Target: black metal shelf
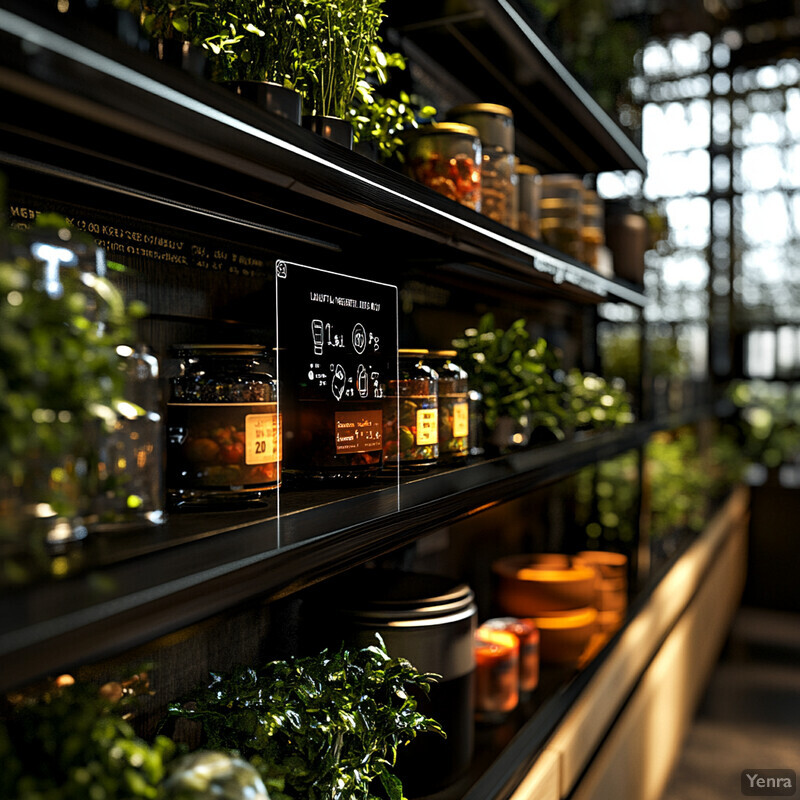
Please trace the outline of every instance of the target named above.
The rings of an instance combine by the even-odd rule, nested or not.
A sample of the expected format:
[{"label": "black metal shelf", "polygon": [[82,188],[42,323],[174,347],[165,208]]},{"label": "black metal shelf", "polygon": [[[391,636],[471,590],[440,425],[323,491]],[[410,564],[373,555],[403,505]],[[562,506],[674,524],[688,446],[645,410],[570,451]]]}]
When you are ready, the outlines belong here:
[{"label": "black metal shelf", "polygon": [[444,70],[457,77],[456,103],[480,101],[505,104],[514,111],[516,127],[522,135],[518,137],[517,153],[551,172],[563,171],[585,173],[622,169],[646,171],[646,159],[632,140],[595,101],[535,30],[528,15],[516,0],[387,0],[388,21],[398,34],[398,43],[414,55],[422,52],[429,60],[430,79],[435,82]]},{"label": "black metal shelf", "polygon": [[[645,298],[639,288],[617,279],[607,279],[579,262],[445,198],[395,172],[257,109],[221,88],[159,63],[142,53],[127,50],[101,32],[58,28],[61,20],[35,16],[35,10],[12,3],[0,11],[0,87],[7,114],[0,130],[0,169],[24,169],[44,177],[67,178],[76,186],[114,193],[133,201],[178,205],[188,214],[238,223],[244,227],[320,247],[330,252],[354,247],[366,236],[384,239],[388,245],[403,243],[404,251],[482,271],[484,281],[499,280],[580,302],[619,300],[643,307]],[[562,91],[578,109],[582,96],[565,84]],[[611,159],[618,166],[629,166],[628,161]],[[600,128],[609,127],[598,117]]]},{"label": "black metal shelf", "polygon": [[[44,549],[4,555],[18,564],[15,573],[28,575],[20,585],[5,585],[0,595],[0,691],[82,661],[92,661],[132,647],[253,598],[274,599],[286,595],[411,542],[423,534],[485,508],[513,499],[590,464],[642,445],[654,427],[647,423],[615,431],[582,436],[564,443],[537,447],[453,469],[442,468],[422,477],[405,479],[399,484],[385,479],[363,489],[281,490],[281,516],[274,506],[248,510],[173,514],[165,525],[126,534],[93,536],[71,549],[56,553]],[[341,520],[362,520],[348,525]]]}]

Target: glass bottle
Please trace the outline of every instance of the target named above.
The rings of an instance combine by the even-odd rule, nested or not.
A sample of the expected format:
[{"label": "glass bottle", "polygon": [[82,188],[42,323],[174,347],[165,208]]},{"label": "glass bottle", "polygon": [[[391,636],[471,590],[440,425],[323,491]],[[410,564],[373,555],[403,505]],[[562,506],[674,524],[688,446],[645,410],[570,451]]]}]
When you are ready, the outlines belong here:
[{"label": "glass bottle", "polygon": [[98,471],[98,494],[94,503],[97,522],[92,528],[99,531],[110,531],[118,529],[162,523],[165,519],[164,506],[164,428],[161,410],[161,394],[159,384],[159,361],[146,345],[140,344],[133,348],[118,348],[117,352],[126,361],[126,377],[124,400],[117,405],[117,419],[111,431],[101,437],[99,448]]},{"label": "glass bottle", "polygon": [[510,227],[514,225],[514,213],[516,197],[514,188],[515,148],[515,134],[513,112],[507,107],[491,103],[478,103],[456,106],[448,111],[447,118],[452,121],[472,126],[477,129],[481,141],[482,153],[481,179],[482,213],[494,220]]},{"label": "glass bottle", "polygon": [[248,503],[266,500],[279,483],[281,463],[281,437],[277,409],[275,380],[270,372],[266,351],[262,345],[181,345],[176,348],[180,361],[180,373],[171,382],[171,396],[167,406],[167,489],[171,502],[179,506],[186,504]]},{"label": "glass bottle", "polygon": [[487,722],[499,722],[519,704],[519,641],[513,633],[481,625],[475,632],[475,710],[478,719]]},{"label": "glass bottle", "polygon": [[438,372],[427,363],[428,349],[401,349],[398,353],[398,379],[388,381],[384,410],[384,467],[413,471],[430,467],[439,459],[438,401]]}]

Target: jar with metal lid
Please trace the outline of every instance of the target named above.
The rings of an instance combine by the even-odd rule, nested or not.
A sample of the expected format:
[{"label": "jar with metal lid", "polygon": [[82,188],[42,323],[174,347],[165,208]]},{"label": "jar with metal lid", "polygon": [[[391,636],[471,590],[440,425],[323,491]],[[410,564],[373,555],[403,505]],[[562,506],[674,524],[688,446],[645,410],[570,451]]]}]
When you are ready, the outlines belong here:
[{"label": "jar with metal lid", "polygon": [[430,357],[439,376],[438,393],[439,454],[441,462],[469,456],[470,415],[468,373],[452,360],[457,356],[457,351],[431,351]]},{"label": "jar with metal lid", "polygon": [[263,501],[279,485],[281,458],[280,426],[277,412],[275,380],[270,372],[267,354],[264,346],[228,344],[218,345],[179,345],[175,349],[180,360],[180,373],[172,379],[170,399],[167,405],[167,487],[170,500],[176,505]]},{"label": "jar with metal lid", "polygon": [[518,206],[518,230],[532,238],[538,239],[540,235],[540,227],[539,222],[541,195],[541,179],[538,171],[534,166],[520,164],[516,167]]},{"label": "jar with metal lid", "polygon": [[581,237],[582,245],[582,261],[596,269],[599,265],[600,255],[600,249],[605,243],[604,221],[605,215],[603,201],[595,190],[583,188]]},{"label": "jar with metal lid", "polygon": [[579,176],[566,174],[544,175],[541,180],[540,229],[542,240],[563,253],[582,261],[583,253],[581,234],[583,198],[583,182]]},{"label": "jar with metal lid", "polygon": [[505,106],[489,103],[479,103],[456,106],[446,114],[449,120],[472,126],[479,132],[482,149],[482,166],[481,170],[482,190],[482,212],[488,217],[508,226],[513,226],[515,198],[514,183],[515,151],[515,134],[513,112]]},{"label": "jar with metal lid", "polygon": [[410,797],[426,795],[452,783],[471,763],[474,746],[473,711],[473,684],[475,663],[473,649],[473,640],[477,610],[472,589],[466,584],[448,577],[390,569],[366,569],[349,576],[345,586],[334,594],[338,618],[344,630],[344,638],[362,645],[374,644],[376,631],[383,639],[392,658],[406,658],[418,671],[436,673],[442,677],[431,687],[429,698],[419,697],[420,711],[438,720],[447,735],[446,739],[433,735],[420,736],[398,753],[397,770]]},{"label": "jar with metal lid", "polygon": [[425,349],[401,349],[398,353],[398,379],[389,379],[384,406],[384,466],[394,469],[399,465],[401,469],[413,471],[429,467],[437,462],[439,455],[438,412],[438,373],[428,362],[429,351]]},{"label": "jar with metal lid", "polygon": [[410,177],[443,195],[470,208],[480,211],[482,182],[481,169],[482,148],[478,132],[473,126],[455,123],[435,123],[417,128],[410,134],[406,147],[406,170]]}]

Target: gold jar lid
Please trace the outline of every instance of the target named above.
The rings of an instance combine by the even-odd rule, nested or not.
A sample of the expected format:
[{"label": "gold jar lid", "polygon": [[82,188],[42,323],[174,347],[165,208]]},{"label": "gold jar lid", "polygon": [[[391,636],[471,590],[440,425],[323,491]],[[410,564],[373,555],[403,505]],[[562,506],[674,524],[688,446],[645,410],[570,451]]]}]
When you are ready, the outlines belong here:
[{"label": "gold jar lid", "polygon": [[530,175],[537,176],[540,174],[538,169],[532,166],[524,164],[518,164],[515,168],[515,172],[520,175]]},{"label": "gold jar lid", "polygon": [[513,118],[513,111],[509,108],[500,104],[488,103],[474,103],[472,104],[464,104],[454,107],[449,110],[448,115],[456,116],[456,115],[476,113],[485,113],[498,115]]},{"label": "gold jar lid", "polygon": [[479,139],[479,133],[476,127],[467,124],[456,122],[443,122],[439,123],[432,123],[418,127],[410,132],[411,137],[434,135],[461,135],[468,136],[475,139]]},{"label": "gold jar lid", "polygon": [[437,350],[435,351],[430,351],[429,355],[433,357],[446,358],[455,358],[458,354],[456,350]]},{"label": "gold jar lid", "polygon": [[416,348],[401,348],[397,350],[399,356],[423,355],[428,355],[430,351],[428,349]]}]

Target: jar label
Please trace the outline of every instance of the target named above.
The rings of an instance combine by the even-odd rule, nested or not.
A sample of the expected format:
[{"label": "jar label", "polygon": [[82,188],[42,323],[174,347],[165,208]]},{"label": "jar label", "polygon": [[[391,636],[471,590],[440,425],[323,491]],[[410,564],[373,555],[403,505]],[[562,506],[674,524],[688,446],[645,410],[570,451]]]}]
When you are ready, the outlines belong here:
[{"label": "jar label", "polygon": [[469,407],[468,403],[455,403],[452,407],[453,414],[452,429],[454,438],[468,437],[469,433]]},{"label": "jar label", "polygon": [[250,403],[168,403],[168,416],[168,468],[171,486],[188,488],[213,487],[229,490],[274,484],[278,481],[281,454],[279,421],[275,402],[254,402]]},{"label": "jar label", "polygon": [[416,444],[419,446],[433,445],[438,443],[438,409],[418,409],[416,413]]},{"label": "jar label", "polygon": [[336,454],[359,453],[365,453],[381,449],[382,445],[383,415],[381,410],[366,410],[362,411],[350,411],[336,412],[334,421],[336,450]]},{"label": "jar label", "polygon": [[249,465],[273,463],[279,460],[279,440],[277,415],[273,413],[265,414],[249,414],[245,416],[245,463]]}]

